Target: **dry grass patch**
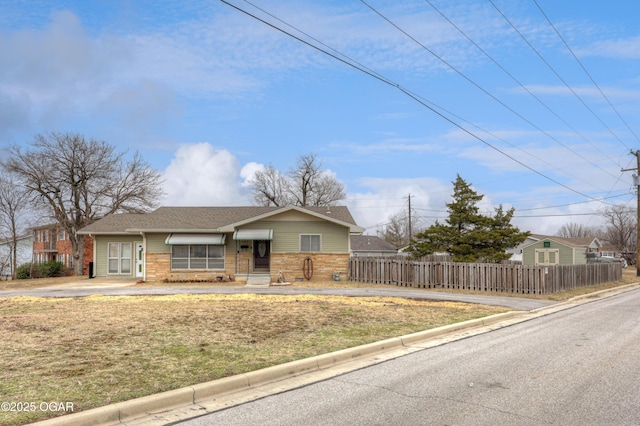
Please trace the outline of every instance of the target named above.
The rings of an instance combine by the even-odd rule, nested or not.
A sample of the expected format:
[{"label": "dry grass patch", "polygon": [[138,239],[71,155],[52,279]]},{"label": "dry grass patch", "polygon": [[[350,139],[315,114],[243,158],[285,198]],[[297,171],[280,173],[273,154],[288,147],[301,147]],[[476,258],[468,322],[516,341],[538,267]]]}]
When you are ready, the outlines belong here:
[{"label": "dry grass patch", "polygon": [[[399,298],[361,298],[318,296],[242,295],[186,295],[147,297],[102,297],[51,299],[20,297],[0,299],[0,325],[4,337],[0,352],[0,401],[70,401],[78,411],[262,368],[268,366],[495,313],[507,311],[502,308],[456,303],[407,300]],[[2,424],[19,425],[50,417],[57,413],[36,411],[32,413],[2,413]]]},{"label": "dry grass patch", "polygon": [[89,278],[85,276],[66,276],[62,277],[42,278],[36,279],[14,280],[0,280],[0,290],[22,290],[40,288],[55,285],[83,281]]}]

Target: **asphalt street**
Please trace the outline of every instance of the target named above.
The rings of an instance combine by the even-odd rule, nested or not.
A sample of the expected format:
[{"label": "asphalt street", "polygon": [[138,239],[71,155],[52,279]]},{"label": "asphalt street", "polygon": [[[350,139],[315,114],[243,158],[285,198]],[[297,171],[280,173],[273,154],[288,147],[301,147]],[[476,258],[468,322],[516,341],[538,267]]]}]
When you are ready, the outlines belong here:
[{"label": "asphalt street", "polygon": [[293,390],[269,396],[180,423],[181,426],[220,425],[335,425],[339,424],[368,425],[640,425],[640,369],[637,364],[640,351],[640,291],[636,290],[582,304],[510,326],[420,351]]},{"label": "asphalt street", "polygon": [[134,281],[125,281],[91,280],[87,279],[66,285],[60,285],[28,290],[14,290],[0,291],[0,298],[20,296],[41,297],[84,297],[98,294],[109,296],[164,295],[181,294],[267,294],[290,295],[310,294],[317,295],[332,295],[362,297],[400,297],[425,300],[453,301],[506,307],[510,309],[527,311],[556,304],[554,301],[531,299],[518,297],[502,297],[486,295],[474,295],[442,292],[382,285],[371,288],[300,288],[284,286],[258,287],[198,286],[191,287],[185,286],[168,286],[148,287],[136,286]]}]

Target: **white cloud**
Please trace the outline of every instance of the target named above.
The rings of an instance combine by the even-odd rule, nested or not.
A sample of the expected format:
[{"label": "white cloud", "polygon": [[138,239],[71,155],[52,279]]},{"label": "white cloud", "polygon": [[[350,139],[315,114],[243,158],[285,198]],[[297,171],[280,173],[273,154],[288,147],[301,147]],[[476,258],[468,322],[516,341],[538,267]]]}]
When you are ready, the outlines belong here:
[{"label": "white cloud", "polygon": [[587,48],[578,50],[578,54],[582,56],[598,56],[611,58],[634,59],[638,59],[640,56],[640,37],[636,37],[622,38],[623,39],[597,41]]},{"label": "white cloud", "polygon": [[262,164],[254,162],[251,162],[242,167],[240,174],[240,176],[245,180],[241,183],[243,187],[249,187],[253,178],[258,171],[264,171],[266,167]]},{"label": "white cloud", "polygon": [[445,210],[445,204],[451,192],[451,184],[435,178],[423,177],[406,179],[365,178],[360,181],[360,185],[371,190],[367,192],[347,194],[346,202],[357,224],[367,229],[366,234],[375,234],[377,230],[382,228],[387,220],[394,215],[404,212],[408,212],[408,196],[411,195],[412,200],[413,222],[419,230],[433,223],[436,216],[442,217]]},{"label": "white cloud", "polygon": [[240,182],[241,168],[237,160],[229,151],[217,149],[208,143],[198,143],[200,144],[184,145],[179,148],[171,162],[164,172],[166,198],[162,204],[176,206],[221,206],[250,205],[249,195]]}]

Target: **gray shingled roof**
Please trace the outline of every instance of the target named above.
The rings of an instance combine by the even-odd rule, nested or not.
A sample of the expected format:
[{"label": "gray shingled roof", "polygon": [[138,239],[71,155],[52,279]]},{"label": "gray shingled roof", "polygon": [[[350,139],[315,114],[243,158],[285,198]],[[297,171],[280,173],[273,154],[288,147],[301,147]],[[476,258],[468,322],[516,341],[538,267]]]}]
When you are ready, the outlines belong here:
[{"label": "gray shingled roof", "polygon": [[[115,214],[107,216],[82,229],[80,234],[102,234],[140,231],[144,232],[177,231],[212,231],[246,221],[277,213],[288,208],[274,207],[246,206],[244,207],[161,207],[153,212],[145,214]],[[312,207],[296,208],[303,211],[307,210],[329,220],[343,222],[348,225],[357,226],[347,207],[343,206],[333,206],[331,207]]]},{"label": "gray shingled roof", "polygon": [[359,251],[382,252],[390,252],[397,251],[397,247],[383,239],[376,236],[364,235],[351,235],[351,251]]}]

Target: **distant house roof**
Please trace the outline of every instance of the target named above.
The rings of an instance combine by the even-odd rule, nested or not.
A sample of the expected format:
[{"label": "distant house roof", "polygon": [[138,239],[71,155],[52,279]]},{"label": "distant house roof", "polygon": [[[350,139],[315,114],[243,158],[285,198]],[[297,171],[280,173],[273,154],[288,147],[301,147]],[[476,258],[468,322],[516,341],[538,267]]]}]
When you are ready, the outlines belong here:
[{"label": "distant house roof", "polygon": [[527,238],[534,241],[532,242],[534,243],[538,241],[547,239],[552,240],[567,246],[579,248],[585,247],[590,248],[598,248],[602,247],[602,244],[597,237],[577,238],[567,238],[555,236],[550,236],[538,234],[532,234]]},{"label": "distant house roof", "polygon": [[196,232],[200,233],[213,232],[232,232],[239,226],[289,211],[298,211],[332,222],[340,224],[350,228],[350,232],[360,233],[365,230],[357,226],[351,214],[346,206],[317,207],[300,207],[294,206],[276,207],[247,206],[249,207],[161,207],[151,213],[137,214],[130,214],[126,213],[109,215],[91,224],[79,231],[80,234],[120,234],[124,232]]},{"label": "distant house roof", "polygon": [[382,253],[397,252],[398,249],[394,245],[379,237],[366,235],[351,235],[351,252],[377,252]]}]

